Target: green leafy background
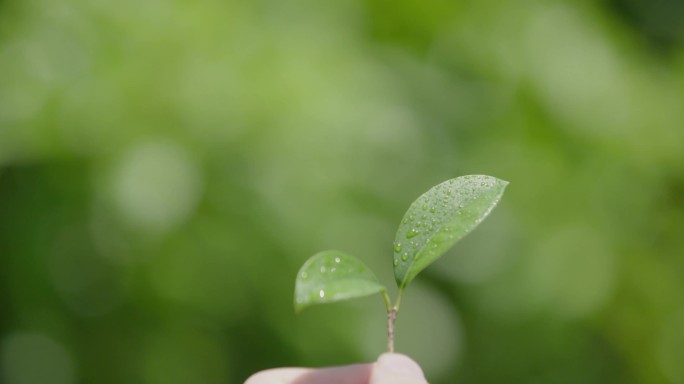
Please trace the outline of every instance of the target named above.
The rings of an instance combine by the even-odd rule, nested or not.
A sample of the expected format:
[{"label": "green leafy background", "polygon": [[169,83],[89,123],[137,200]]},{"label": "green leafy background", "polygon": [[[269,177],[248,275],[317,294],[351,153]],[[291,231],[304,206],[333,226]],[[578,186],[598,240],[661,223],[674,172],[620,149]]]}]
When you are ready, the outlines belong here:
[{"label": "green leafy background", "polygon": [[396,348],[419,361],[432,383],[684,383],[684,235],[684,6],[676,0],[544,1],[398,1],[362,0],[224,1],[0,0],[0,382],[5,383],[240,383],[255,370],[288,365],[321,366],[374,360],[385,347],[385,310],[380,297],[311,308],[296,317],[292,308],[294,277],[305,259],[322,249],[342,249],[365,262],[391,288],[394,233],[408,205],[432,185],[463,174],[488,174],[511,182],[502,201],[485,222],[410,284],[397,323]]}]

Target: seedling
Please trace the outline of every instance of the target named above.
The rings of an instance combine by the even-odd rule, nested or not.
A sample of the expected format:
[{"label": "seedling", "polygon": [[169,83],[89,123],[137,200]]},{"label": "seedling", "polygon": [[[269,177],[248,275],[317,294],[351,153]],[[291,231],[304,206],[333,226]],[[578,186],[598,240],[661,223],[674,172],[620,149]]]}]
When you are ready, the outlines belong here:
[{"label": "seedling", "polygon": [[475,228],[491,211],[497,204],[503,194],[508,182],[489,176],[481,175],[470,175],[448,180],[432,188],[412,203],[403,218],[396,233],[393,249],[393,264],[396,283],[398,287],[398,294],[393,306],[385,286],[381,285],[373,272],[357,258],[336,250],[327,250],[316,254],[306,261],[296,276],[294,305],[296,313],[311,305],[335,302],[379,293],[383,297],[387,311],[388,352],[394,352],[394,325],[404,291],[417,274],[440,257],[458,241]]}]

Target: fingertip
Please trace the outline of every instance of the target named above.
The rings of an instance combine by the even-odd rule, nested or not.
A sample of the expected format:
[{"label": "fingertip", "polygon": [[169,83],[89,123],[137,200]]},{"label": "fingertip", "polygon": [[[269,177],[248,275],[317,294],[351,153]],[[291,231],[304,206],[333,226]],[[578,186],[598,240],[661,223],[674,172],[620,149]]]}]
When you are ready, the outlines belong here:
[{"label": "fingertip", "polygon": [[276,369],[271,369],[255,373],[246,380],[243,384],[287,384],[294,383],[297,379],[311,371],[310,369],[304,368],[278,368]]},{"label": "fingertip", "polygon": [[379,358],[377,363],[379,367],[386,371],[409,376],[424,378],[424,373],[418,364],[408,356],[396,353],[384,353]]},{"label": "fingertip", "polygon": [[423,371],[417,363],[406,355],[395,353],[385,353],[379,357],[374,370],[371,382],[373,384],[405,383],[408,384],[420,384],[427,383]]},{"label": "fingertip", "polygon": [[355,364],[346,366],[328,367],[318,369],[304,368],[279,368],[262,371],[250,376],[244,384],[315,384],[328,383],[351,384],[367,384],[374,366],[373,364]]}]

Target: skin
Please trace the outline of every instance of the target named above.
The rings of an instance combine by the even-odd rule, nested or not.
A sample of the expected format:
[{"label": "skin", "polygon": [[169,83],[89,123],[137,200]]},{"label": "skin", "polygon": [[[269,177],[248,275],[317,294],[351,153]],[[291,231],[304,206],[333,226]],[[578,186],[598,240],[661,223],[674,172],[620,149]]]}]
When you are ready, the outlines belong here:
[{"label": "skin", "polygon": [[376,363],[366,364],[359,364],[344,366],[315,369],[309,368],[278,368],[259,372],[251,376],[244,384],[428,384],[421,369],[417,363],[405,355],[393,353],[386,353],[381,355]]}]

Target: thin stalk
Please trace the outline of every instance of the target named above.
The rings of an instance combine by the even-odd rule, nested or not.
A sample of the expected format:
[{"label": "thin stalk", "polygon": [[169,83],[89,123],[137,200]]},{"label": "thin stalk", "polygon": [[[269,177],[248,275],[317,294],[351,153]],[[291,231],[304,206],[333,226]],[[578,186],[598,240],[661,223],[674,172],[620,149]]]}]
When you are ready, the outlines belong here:
[{"label": "thin stalk", "polygon": [[398,311],[400,306],[402,297],[404,292],[404,288],[402,285],[399,289],[397,297],[394,308]]},{"label": "thin stalk", "polygon": [[392,306],[391,300],[386,290],[383,289],[382,292],[382,296],[384,300],[386,307],[386,309],[389,314],[390,310],[391,312]]},{"label": "thin stalk", "polygon": [[387,327],[388,339],[388,344],[387,346],[388,352],[393,353],[394,351],[394,325],[396,318],[397,311],[396,307],[392,307],[388,313],[388,323]]},{"label": "thin stalk", "polygon": [[399,308],[403,294],[403,287],[400,287],[396,301],[396,303],[393,307],[386,292],[383,291],[387,307],[387,329],[388,341],[387,348],[388,352],[393,353],[394,351],[394,337],[395,333],[394,329],[396,318]]}]

